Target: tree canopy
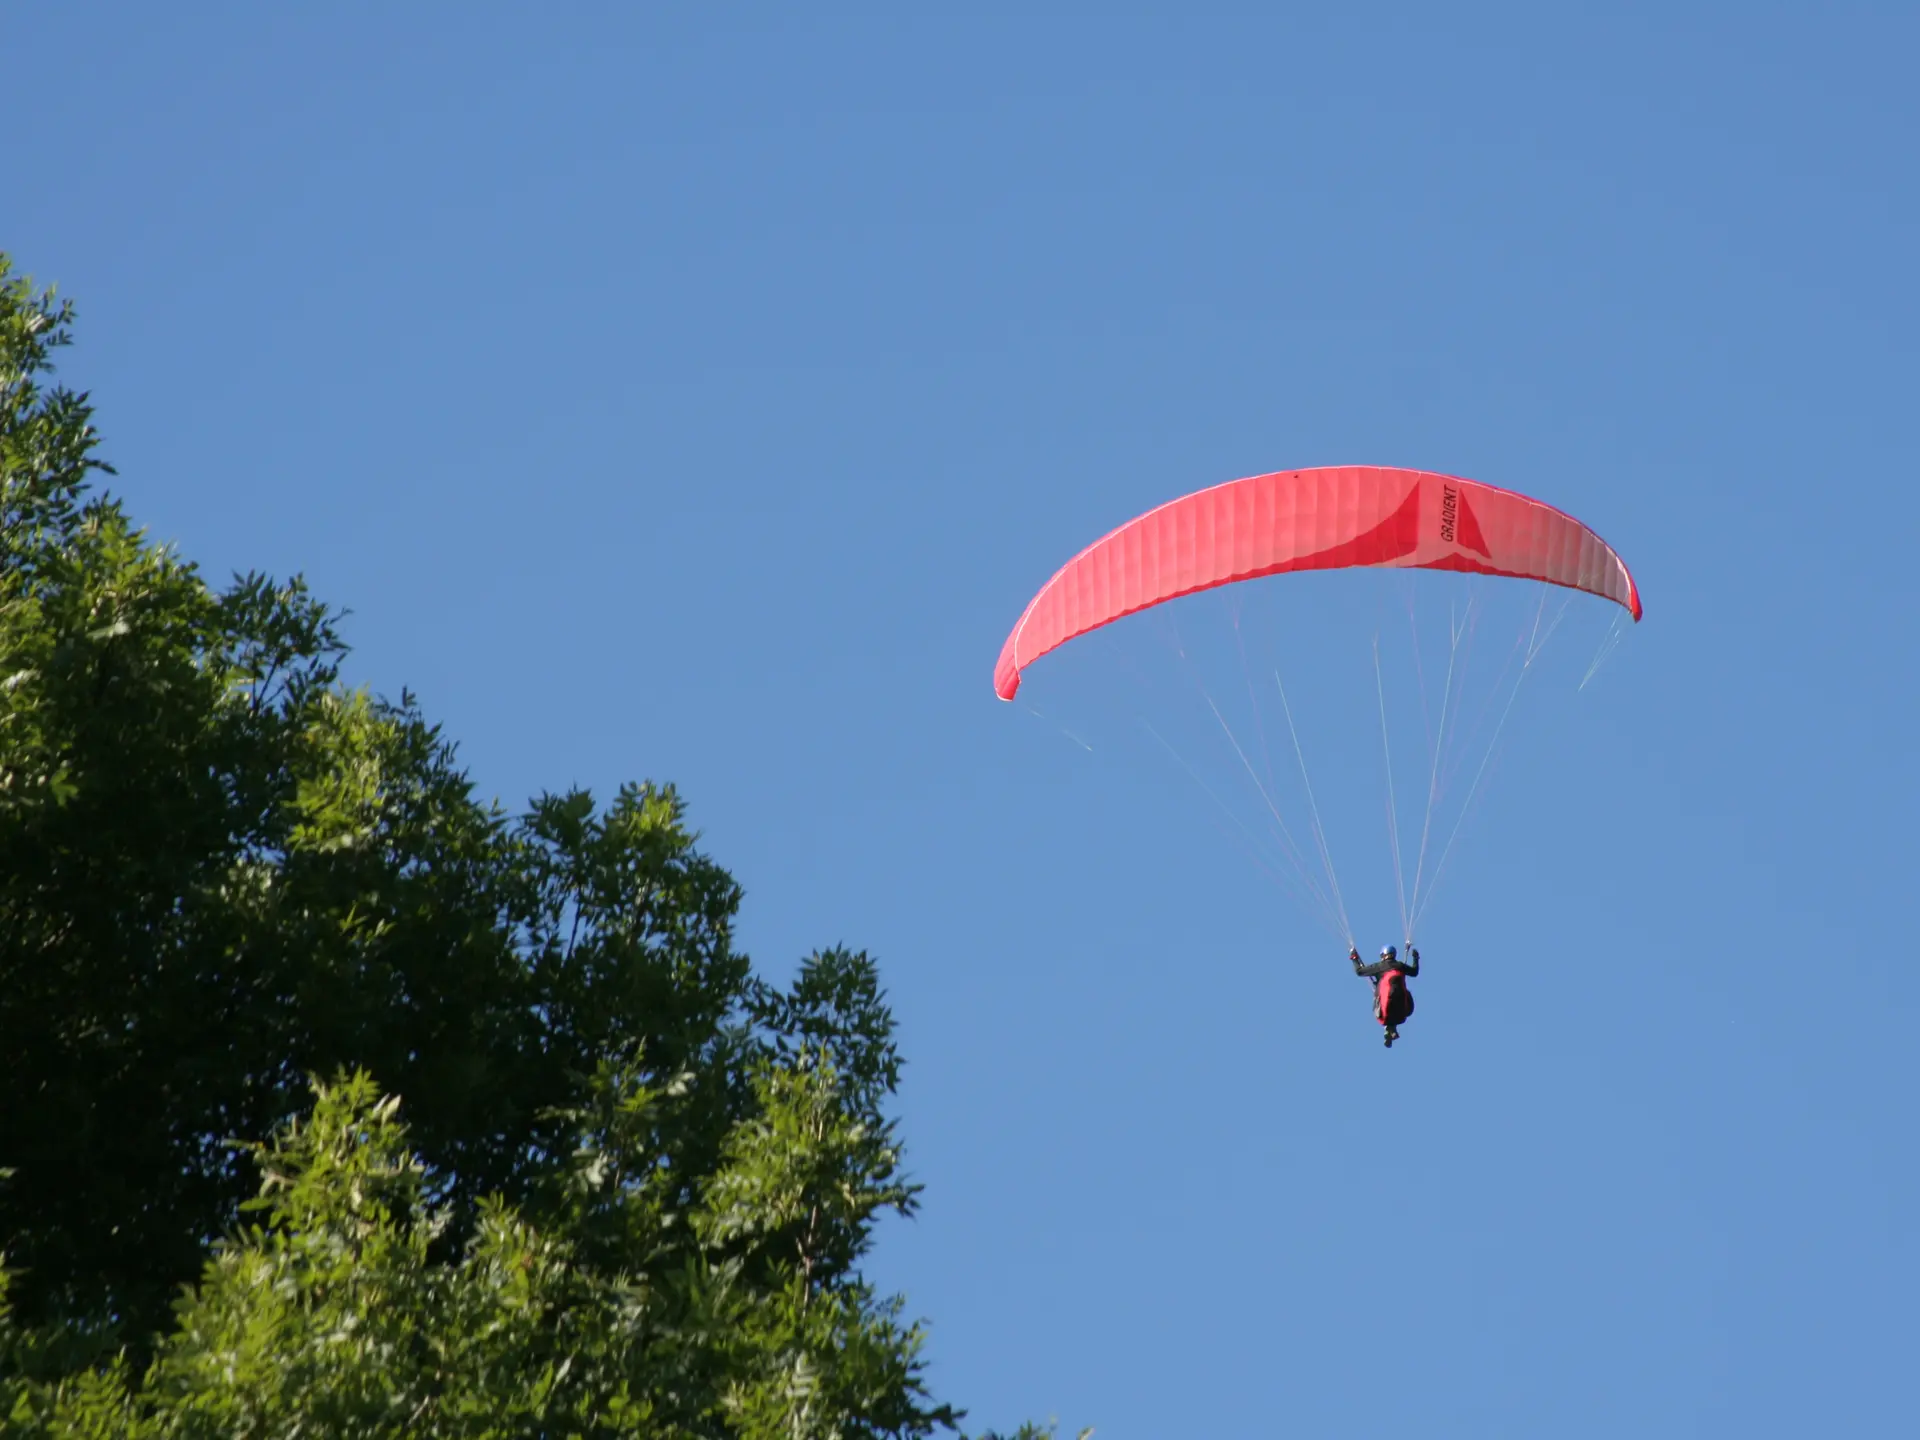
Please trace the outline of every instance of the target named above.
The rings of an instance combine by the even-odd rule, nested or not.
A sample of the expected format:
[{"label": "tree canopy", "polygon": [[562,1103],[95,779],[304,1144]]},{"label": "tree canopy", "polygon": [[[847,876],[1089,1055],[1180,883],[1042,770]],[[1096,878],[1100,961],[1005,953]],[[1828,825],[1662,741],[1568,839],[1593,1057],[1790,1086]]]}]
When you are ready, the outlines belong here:
[{"label": "tree canopy", "polygon": [[888,1111],[902,1065],[874,962],[846,948],[813,952],[784,989],[759,979],[731,939],[742,890],[699,846],[671,786],[635,782],[602,807],[583,790],[538,796],[520,816],[480,802],[449,741],[408,694],[393,702],[344,685],[338,618],[300,582],[244,573],[221,587],[141,532],[94,478],[103,473],[90,398],[52,383],[54,354],[71,340],[72,310],[0,259],[0,1077],[1,1411],[21,1434],[916,1436],[957,1426],[960,1414],[927,1390],[920,1327],[861,1276],[877,1219],[915,1207]]}]

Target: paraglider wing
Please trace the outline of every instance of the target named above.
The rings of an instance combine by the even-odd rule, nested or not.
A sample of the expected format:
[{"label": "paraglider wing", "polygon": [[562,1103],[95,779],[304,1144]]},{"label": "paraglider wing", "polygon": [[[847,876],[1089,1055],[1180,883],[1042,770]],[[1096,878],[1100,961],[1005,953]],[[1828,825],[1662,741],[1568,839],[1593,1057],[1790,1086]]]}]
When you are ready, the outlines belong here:
[{"label": "paraglider wing", "polygon": [[995,692],[1004,700],[1015,698],[1024,668],[1070,639],[1150,606],[1206,589],[1283,572],[1354,567],[1430,568],[1540,580],[1614,600],[1640,619],[1639,592],[1621,557],[1588,527],[1552,507],[1514,492],[1460,478],[1409,469],[1351,466],[1277,472],[1228,482],[1169,502],[1119,527],[1069,561],[1030,602],[1003,646],[995,670]]}]

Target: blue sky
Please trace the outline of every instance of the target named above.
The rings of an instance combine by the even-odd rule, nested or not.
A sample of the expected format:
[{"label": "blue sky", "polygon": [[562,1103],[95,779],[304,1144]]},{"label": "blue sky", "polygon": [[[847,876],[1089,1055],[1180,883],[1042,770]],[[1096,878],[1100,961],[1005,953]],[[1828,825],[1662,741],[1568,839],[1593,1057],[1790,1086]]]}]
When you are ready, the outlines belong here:
[{"label": "blue sky", "polygon": [[[1115,1440],[1176,1435],[1793,1436],[1897,1431],[1915,1332],[1913,1089],[1915,522],[1917,12],[1895,5],[1082,6],[1011,6],[173,6],[11,6],[3,30],[15,141],[0,243],[83,307],[65,377],[92,390],[129,505],[209,570],[301,571],[350,617],[356,681],[421,694],[490,794],[670,778],[747,892],[742,940],[769,971],[842,939],[880,955],[911,1062],[901,1110],[924,1213],[887,1231],[873,1270],[931,1321],[934,1383],[986,1425],[1051,1414]],[[1116,522],[1188,489],[1269,469],[1356,461],[1436,468],[1530,491],[1590,521],[1636,568],[1648,616],[1584,693],[1563,676],[1517,726],[1423,933],[1420,1012],[1388,1055],[1340,954],[1152,767],[1098,764],[989,687],[1003,633],[1055,565]],[[1378,811],[1379,743],[1335,626],[1307,625],[1290,676],[1316,707],[1315,768]],[[1378,903],[1355,925],[1369,947],[1396,927]],[[1356,894],[1386,873],[1355,850]]]}]

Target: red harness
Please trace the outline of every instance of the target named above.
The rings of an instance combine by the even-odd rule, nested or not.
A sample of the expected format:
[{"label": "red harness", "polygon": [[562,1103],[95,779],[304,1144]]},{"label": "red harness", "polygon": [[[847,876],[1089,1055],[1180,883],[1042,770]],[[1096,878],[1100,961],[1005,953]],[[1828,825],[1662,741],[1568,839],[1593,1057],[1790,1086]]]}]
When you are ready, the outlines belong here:
[{"label": "red harness", "polygon": [[1414,1012],[1414,1000],[1406,985],[1404,972],[1394,967],[1379,977],[1376,988],[1376,1018],[1380,1024],[1396,1026],[1403,1022]]}]

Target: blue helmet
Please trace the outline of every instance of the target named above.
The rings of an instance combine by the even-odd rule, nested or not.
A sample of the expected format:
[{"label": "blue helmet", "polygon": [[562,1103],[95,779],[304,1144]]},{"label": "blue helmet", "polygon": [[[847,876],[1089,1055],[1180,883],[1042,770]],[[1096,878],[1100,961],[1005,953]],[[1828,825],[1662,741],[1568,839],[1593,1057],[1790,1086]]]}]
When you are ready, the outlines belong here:
[{"label": "blue helmet", "polygon": [[1384,961],[1389,961],[1394,960],[1397,956],[1396,948],[1391,944],[1382,948],[1380,952],[1380,958]]}]

